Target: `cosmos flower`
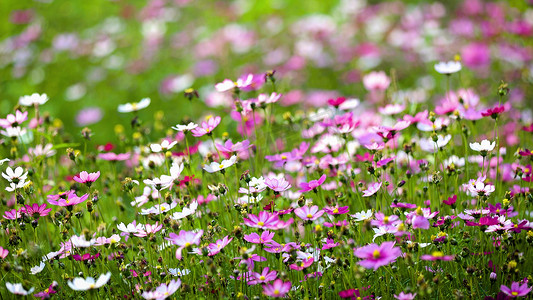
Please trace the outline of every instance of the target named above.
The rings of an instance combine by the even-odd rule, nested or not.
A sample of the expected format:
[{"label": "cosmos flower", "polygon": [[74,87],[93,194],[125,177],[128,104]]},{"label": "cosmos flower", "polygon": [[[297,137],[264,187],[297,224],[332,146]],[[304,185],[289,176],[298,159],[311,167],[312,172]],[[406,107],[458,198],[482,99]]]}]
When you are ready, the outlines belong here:
[{"label": "cosmos flower", "polygon": [[435,251],[430,255],[426,254],[421,256],[420,259],[430,261],[434,261],[438,260],[449,261],[453,259],[455,257],[452,255],[445,255],[441,252],[439,251]]},{"label": "cosmos flower", "polygon": [[273,190],[274,191],[279,193],[287,190],[291,188],[291,184],[282,177],[281,179],[275,178],[266,178],[264,182],[266,186]]},{"label": "cosmos flower", "polygon": [[221,121],[221,117],[219,116],[213,117],[209,116],[206,121],[202,122],[199,126],[191,130],[192,135],[195,137],[200,137],[207,134],[210,135],[215,128],[219,125]]},{"label": "cosmos flower", "polygon": [[441,62],[437,63],[434,67],[437,72],[441,74],[448,75],[455,73],[460,71],[462,67],[460,62],[456,61],[450,61],[446,62]]},{"label": "cosmos flower", "polygon": [[315,205],[315,206],[310,207],[306,206],[300,207],[294,210],[294,213],[303,220],[307,220],[312,221],[316,220],[324,214],[324,210],[319,210],[319,207]]},{"label": "cosmos flower", "polygon": [[141,296],[145,299],[156,299],[160,300],[165,299],[169,297],[177,291],[181,285],[181,280],[179,279],[174,280],[174,279],[167,284],[163,283],[156,288],[155,290],[143,292]]},{"label": "cosmos flower", "polygon": [[23,122],[27,120],[28,112],[21,112],[20,110],[16,110],[15,114],[8,114],[5,119],[0,119],[0,127],[7,128],[20,126]]},{"label": "cosmos flower", "polygon": [[365,88],[370,91],[382,91],[387,89],[391,82],[389,77],[383,71],[375,72],[375,71],[368,74],[363,77],[363,83]]},{"label": "cosmos flower", "polygon": [[244,236],[244,240],[245,240],[251,243],[258,244],[264,244],[269,243],[273,241],[273,237],[275,234],[274,232],[264,231],[263,231],[260,236],[256,233],[255,232]]},{"label": "cosmos flower", "polygon": [[163,140],[161,144],[152,144],[151,143],[150,148],[154,153],[165,152],[169,150],[177,144],[177,141],[169,142],[167,139]]},{"label": "cosmos flower", "polygon": [[36,219],[41,216],[47,216],[52,209],[51,208],[47,208],[46,204],[44,203],[40,205],[36,203],[32,203],[34,204],[24,206],[24,212],[30,216]]},{"label": "cosmos flower", "polygon": [[400,292],[400,294],[396,295],[394,295],[394,298],[400,300],[412,300],[416,297],[417,293],[408,293]]},{"label": "cosmos flower", "polygon": [[233,155],[229,160],[223,160],[221,163],[213,162],[208,165],[204,165],[203,169],[209,173],[212,173],[223,170],[235,164],[236,160],[237,160],[237,156]]},{"label": "cosmos flower", "polygon": [[504,285],[501,285],[500,290],[507,295],[514,298],[517,297],[522,297],[526,295],[530,292],[532,288],[528,288],[528,285],[526,281],[522,286],[519,282],[512,282],[511,286],[510,288]]},{"label": "cosmos flower", "polygon": [[373,214],[371,209],[370,209],[366,211],[362,211],[354,214],[355,215],[349,215],[355,219],[355,221],[359,221],[358,222],[366,220],[371,218]]},{"label": "cosmos flower", "polygon": [[229,238],[229,236],[226,236],[222,239],[217,240],[215,243],[212,243],[207,246],[208,252],[209,250],[208,256],[213,256],[217,254],[233,240],[233,238]]},{"label": "cosmos flower", "polygon": [[324,174],[317,180],[312,180],[309,182],[301,182],[299,185],[301,189],[299,192],[308,192],[312,190],[315,191],[319,186],[323,184],[326,179],[326,175]]},{"label": "cosmos flower", "polygon": [[19,98],[19,104],[23,106],[29,106],[42,105],[46,103],[49,99],[47,95],[43,93],[43,94],[34,93],[30,95],[26,95]]},{"label": "cosmos flower", "polygon": [[202,230],[196,231],[198,232],[181,230],[178,235],[174,233],[170,233],[168,237],[164,239],[170,241],[174,244],[180,246],[176,251],[176,258],[181,261],[182,256],[181,251],[185,248],[192,246],[193,244],[198,245],[202,236],[204,231]]},{"label": "cosmos flower", "polygon": [[28,172],[23,173],[25,172],[24,171],[22,167],[17,167],[14,171],[11,167],[7,167],[5,171],[5,173],[2,173],[2,177],[3,177],[10,182],[17,184],[22,181],[22,182],[26,180]]},{"label": "cosmos flower", "polygon": [[76,291],[84,291],[92,289],[97,289],[101,287],[106,284],[109,280],[111,276],[111,272],[108,272],[108,273],[100,275],[98,279],[96,280],[92,277],[83,278],[79,277],[75,278],[71,281],[68,281],[68,286],[72,289]]},{"label": "cosmos flower", "polygon": [[476,143],[478,142],[472,143],[470,143],[470,148],[475,151],[480,152],[481,152],[482,156],[485,153],[492,151],[495,147],[496,143],[495,141],[491,143],[491,142],[487,140],[484,140],[480,143]]},{"label": "cosmos flower", "polygon": [[198,127],[198,125],[192,122],[191,122],[186,125],[182,125],[178,124],[172,127],[171,128],[177,131],[181,132],[185,132],[190,131]]},{"label": "cosmos flower", "polygon": [[122,104],[118,106],[118,112],[125,113],[131,112],[135,112],[145,108],[149,106],[151,102],[151,98],[143,98],[138,102],[123,104]]},{"label": "cosmos flower", "polygon": [[267,296],[279,298],[277,297],[284,297],[290,290],[292,286],[291,282],[290,281],[286,282],[284,282],[280,279],[276,279],[273,284],[265,284],[263,287],[263,294]]},{"label": "cosmos flower", "polygon": [[32,293],[34,290],[33,286],[31,289],[27,290],[25,290],[21,283],[17,283],[13,284],[13,283],[6,282],[6,287],[10,293],[17,295],[25,296]]},{"label": "cosmos flower", "polygon": [[138,230],[134,235],[138,237],[145,237],[151,234],[154,234],[158,232],[162,229],[163,225],[164,224],[159,224],[159,222],[156,222],[156,223],[152,225],[147,223],[143,229],[138,229]]},{"label": "cosmos flower", "polygon": [[262,271],[261,273],[251,272],[251,273],[247,282],[248,285],[253,285],[267,283],[276,279],[277,277],[277,271],[273,270],[270,270],[269,267],[265,267]]},{"label": "cosmos flower", "polygon": [[52,200],[48,199],[48,203],[59,206],[68,207],[84,202],[89,196],[89,194],[84,194],[83,196],[79,197],[75,194],[74,193],[70,193],[66,199],[65,198],[61,198],[57,200]]},{"label": "cosmos flower", "polygon": [[5,249],[4,248],[0,246],[0,258],[5,259],[9,253],[9,250]]},{"label": "cosmos flower", "polygon": [[95,182],[98,179],[100,175],[100,171],[95,172],[91,173],[85,172],[87,171],[82,171],[77,175],[73,177],[73,180],[79,183],[83,183],[90,187],[94,181]]},{"label": "cosmos flower", "polygon": [[367,190],[364,190],[363,193],[362,197],[368,197],[373,195],[378,192],[382,184],[381,182],[376,182],[369,185],[368,184]]},{"label": "cosmos flower", "polygon": [[358,264],[364,267],[364,268],[377,270],[381,266],[387,265],[395,261],[402,253],[400,247],[394,247],[395,242],[386,241],[380,245],[375,244],[371,244],[355,249],[354,250],[354,255],[364,260],[358,262]]}]

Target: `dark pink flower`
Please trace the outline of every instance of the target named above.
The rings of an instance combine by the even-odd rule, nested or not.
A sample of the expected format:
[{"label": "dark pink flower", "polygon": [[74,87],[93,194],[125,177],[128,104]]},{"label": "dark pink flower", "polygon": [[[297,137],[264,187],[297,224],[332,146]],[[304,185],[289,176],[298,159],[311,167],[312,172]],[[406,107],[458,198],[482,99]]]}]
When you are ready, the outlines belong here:
[{"label": "dark pink flower", "polygon": [[76,194],[72,193],[68,194],[68,198],[64,199],[65,198],[61,198],[57,200],[50,200],[49,198],[48,202],[53,205],[61,206],[66,207],[70,207],[77,204],[84,202],[88,198],[89,194],[85,194],[79,198]]},{"label": "dark pink flower", "polygon": [[47,216],[52,209],[50,208],[45,208],[47,207],[45,203],[41,205],[36,204],[38,203],[34,203],[30,205],[25,205],[24,209],[23,207],[25,213],[32,217],[37,218],[41,216]]},{"label": "dark pink flower", "polygon": [[349,206],[345,206],[341,207],[335,206],[337,207],[326,207],[325,206],[324,211],[331,215],[335,215],[344,214],[349,212]]},{"label": "dark pink flower", "polygon": [[262,283],[266,283],[275,280],[277,277],[277,271],[274,270],[270,271],[269,267],[265,267],[262,271],[261,273],[251,272],[250,277],[247,282],[248,285],[254,285]]},{"label": "dark pink flower", "polygon": [[324,174],[317,180],[312,180],[309,182],[308,183],[304,182],[300,183],[299,185],[301,189],[299,192],[307,192],[312,190],[316,192],[316,188],[320,186],[326,179],[326,175]]},{"label": "dark pink flower", "polygon": [[419,258],[423,260],[434,261],[438,260],[449,261],[451,260],[455,257],[452,255],[445,255],[441,252],[440,251],[436,251],[429,255],[423,255]]},{"label": "dark pink flower", "polygon": [[264,231],[263,231],[260,237],[257,233],[253,233],[244,236],[244,240],[248,241],[248,242],[256,244],[264,244],[269,243],[273,241],[273,237],[275,234],[274,232]]},{"label": "dark pink flower", "polygon": [[512,282],[511,287],[511,288],[508,287],[504,285],[501,285],[500,290],[507,295],[514,298],[515,297],[522,297],[526,295],[530,292],[532,288],[528,288],[528,286],[527,282],[521,285],[520,284],[519,282]]}]

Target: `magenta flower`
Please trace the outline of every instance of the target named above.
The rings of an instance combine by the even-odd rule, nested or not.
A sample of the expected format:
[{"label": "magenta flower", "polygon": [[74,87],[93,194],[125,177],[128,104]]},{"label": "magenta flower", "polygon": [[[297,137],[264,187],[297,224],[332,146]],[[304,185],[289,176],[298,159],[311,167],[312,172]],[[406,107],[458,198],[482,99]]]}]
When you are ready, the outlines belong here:
[{"label": "magenta flower", "polygon": [[413,229],[429,229],[430,225],[429,221],[424,215],[420,215],[416,214],[418,215],[413,216],[412,221],[412,225]]},{"label": "magenta flower", "polygon": [[363,191],[363,197],[368,197],[373,195],[378,192],[383,183],[379,182],[375,182],[377,183],[373,183],[368,186],[367,190]]},{"label": "magenta flower", "polygon": [[174,233],[170,233],[168,238],[164,238],[170,241],[174,244],[180,246],[176,251],[176,258],[181,261],[182,256],[181,251],[185,248],[189,247],[194,244],[197,245],[200,243],[201,236],[203,235],[203,230],[196,231],[198,232],[181,230],[178,235]]},{"label": "magenta flower", "polygon": [[446,200],[443,200],[443,202],[444,204],[452,206],[452,205],[456,203],[457,197],[457,195],[453,194],[455,195],[453,195]]},{"label": "magenta flower", "polygon": [[355,249],[354,250],[354,255],[365,260],[362,260],[357,263],[365,268],[377,270],[379,267],[387,265],[395,261],[402,253],[400,247],[394,247],[395,242],[388,241],[381,244],[382,245],[372,244]]},{"label": "magenta flower", "polygon": [[291,282],[290,281],[286,282],[284,282],[280,279],[276,279],[273,284],[267,284],[263,286],[263,294],[267,296],[274,297],[284,297],[290,290],[292,286]]},{"label": "magenta flower", "polygon": [[3,216],[4,218],[9,220],[13,220],[17,219],[21,217],[21,211],[20,211],[16,209],[11,209],[13,210],[9,210],[5,211]]},{"label": "magenta flower", "polygon": [[85,171],[82,171],[81,173],[73,178],[74,180],[75,181],[79,183],[83,183],[90,187],[92,183],[96,181],[99,177],[100,175],[100,171],[95,172],[93,173],[89,173]]},{"label": "magenta flower", "polygon": [[294,264],[292,264],[289,266],[291,270],[295,270],[300,271],[312,265],[314,261],[315,260],[311,257],[312,258],[307,258],[300,261]]},{"label": "magenta flower", "polygon": [[527,282],[521,285],[517,282],[513,282],[510,288],[504,285],[501,285],[500,290],[507,295],[514,298],[515,297],[522,297],[526,295],[530,292],[532,288],[528,288]]},{"label": "magenta flower", "polygon": [[256,244],[264,244],[269,243],[273,241],[273,237],[275,234],[274,232],[264,231],[263,231],[260,237],[257,233],[253,233],[244,236],[244,240],[248,241],[248,242]]},{"label": "magenta flower", "polygon": [[299,192],[307,192],[312,190],[316,192],[316,188],[320,186],[325,181],[326,177],[326,175],[324,174],[317,180],[312,180],[309,182],[308,183],[304,182],[300,183],[299,185],[301,189]]},{"label": "magenta flower", "polygon": [[23,208],[25,213],[32,217],[36,219],[41,216],[47,216],[52,209],[50,208],[46,209],[46,204],[39,205],[35,203],[31,204],[33,205],[27,205]]},{"label": "magenta flower", "polygon": [[279,180],[275,178],[266,178],[264,182],[265,185],[274,191],[278,193],[285,191],[291,188],[291,184],[283,178],[279,179]]},{"label": "magenta flower", "polygon": [[319,210],[318,206],[315,205],[310,208],[311,207],[305,206],[301,207],[294,210],[294,213],[303,220],[307,220],[312,221],[316,220],[324,214],[324,210]]},{"label": "magenta flower", "polygon": [[497,118],[499,114],[503,113],[505,111],[505,107],[502,105],[498,106],[493,107],[495,108],[490,108],[483,112],[481,112],[481,114],[483,117],[487,117],[489,116],[493,118],[493,119]]},{"label": "magenta flower", "polygon": [[0,246],[0,258],[5,259],[9,253],[9,251]]},{"label": "magenta flower", "polygon": [[325,206],[324,211],[331,215],[337,215],[344,214],[349,212],[349,207],[347,206],[340,207],[336,206],[337,207],[326,207]]},{"label": "magenta flower", "polygon": [[61,198],[57,200],[52,200],[48,199],[48,202],[53,205],[61,206],[66,207],[72,207],[72,206],[83,202],[87,199],[89,195],[87,194],[82,195],[84,196],[79,197],[75,194],[73,193],[69,193],[67,199]]},{"label": "magenta flower", "polygon": [[215,117],[210,117],[205,121],[201,123],[198,127],[192,130],[191,131],[192,135],[196,137],[200,137],[207,134],[211,135],[213,130],[218,126],[221,121],[221,117],[217,116]]},{"label": "magenta flower", "polygon": [[420,259],[430,261],[434,261],[438,260],[449,261],[453,259],[455,257],[452,255],[445,255],[441,252],[440,251],[436,251],[429,255],[422,255],[420,258]]},{"label": "magenta flower", "polygon": [[217,254],[233,240],[233,238],[229,238],[229,236],[226,236],[222,239],[220,239],[215,242],[217,243],[212,243],[207,246],[208,252],[209,250],[208,256],[213,256]]},{"label": "magenta flower", "polygon": [[262,271],[261,273],[251,272],[247,284],[250,285],[254,285],[262,283],[266,283],[275,280],[277,277],[277,271],[273,270],[274,271],[270,271],[269,267],[265,267]]},{"label": "magenta flower", "polygon": [[100,253],[94,254],[96,255],[92,255],[89,253],[88,253],[81,255],[77,254],[73,255],[72,258],[77,261],[93,261],[97,258],[100,257]]}]

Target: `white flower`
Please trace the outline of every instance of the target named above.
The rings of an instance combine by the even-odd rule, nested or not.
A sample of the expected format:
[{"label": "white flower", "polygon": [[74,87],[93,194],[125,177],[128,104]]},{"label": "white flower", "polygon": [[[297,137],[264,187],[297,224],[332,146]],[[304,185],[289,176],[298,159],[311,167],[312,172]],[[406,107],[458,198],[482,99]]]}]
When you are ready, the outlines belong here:
[{"label": "white flower", "polygon": [[45,103],[49,100],[48,96],[44,93],[42,94],[34,93],[31,95],[26,95],[19,98],[19,104],[24,106],[28,106],[41,105]]},{"label": "white flower", "polygon": [[26,134],[26,130],[25,128],[17,127],[7,127],[9,128],[5,128],[5,130],[0,131],[1,134],[7,137],[19,137]]},{"label": "white flower", "polygon": [[371,218],[373,214],[371,209],[370,209],[366,211],[363,211],[356,213],[350,217],[356,218],[354,219],[359,222],[359,221],[363,221]]},{"label": "white flower", "polygon": [[142,100],[136,103],[131,103],[123,104],[118,106],[118,111],[124,113],[136,111],[143,109],[149,106],[151,102],[150,98],[143,98]]},{"label": "white flower", "polygon": [[27,172],[23,174],[24,171],[22,167],[17,167],[14,171],[11,167],[7,167],[6,172],[7,173],[2,173],[3,177],[10,182],[18,183],[20,181],[24,181],[28,178],[27,177],[28,172]]},{"label": "white flower", "polygon": [[175,162],[173,162],[171,167],[170,170],[170,176],[168,175],[162,175],[160,178],[164,186],[171,187],[175,180],[177,180],[179,177],[184,168],[184,164],[182,163],[179,164]]},{"label": "white flower", "polygon": [[215,172],[220,171],[231,166],[236,163],[237,156],[233,155],[229,160],[223,160],[221,163],[213,162],[211,164],[207,165],[204,166],[203,169],[210,173],[214,173]]},{"label": "white flower", "polygon": [[108,272],[108,273],[100,275],[97,281],[95,283],[95,279],[91,277],[87,277],[86,279],[80,277],[74,278],[74,280],[68,282],[68,286],[72,289],[78,291],[85,291],[91,289],[97,289],[101,287],[106,284],[109,280],[111,276],[111,272]]},{"label": "white flower", "polygon": [[79,236],[73,235],[70,240],[72,245],[72,247],[85,248],[92,246],[97,241],[94,239],[92,239],[89,241],[86,240],[84,235]]},{"label": "white flower", "polygon": [[482,155],[484,151],[485,152],[491,151],[495,148],[496,142],[494,141],[491,145],[490,141],[486,140],[484,140],[480,143],[476,143],[478,142],[472,143],[470,143],[470,148],[475,151],[482,152]]},{"label": "white flower", "polygon": [[145,215],[152,214],[158,215],[165,212],[169,211],[175,208],[178,205],[174,202],[170,203],[172,204],[164,203],[160,204],[162,205],[157,204],[152,207],[148,209],[142,209],[140,213],[141,215]]},{"label": "white flower", "polygon": [[7,158],[3,158],[5,159],[1,159],[0,162],[0,166],[4,164],[5,162],[9,162],[11,160]]},{"label": "white flower", "polygon": [[173,129],[177,131],[183,132],[184,131],[189,131],[198,127],[198,124],[196,124],[192,122],[190,122],[190,123],[186,125],[182,125],[178,124],[176,126],[170,127]]},{"label": "white flower", "polygon": [[460,62],[453,61],[449,61],[447,62],[440,62],[434,66],[435,69],[438,73],[447,75],[458,72],[460,71],[462,67]]},{"label": "white flower", "polygon": [[13,294],[27,296],[25,295],[31,294],[34,290],[34,288],[32,288],[27,291],[24,289],[21,283],[17,283],[13,284],[8,282],[6,282],[6,286],[9,291]]},{"label": "white flower", "polygon": [[27,182],[23,180],[24,181],[20,181],[16,184],[13,182],[10,183],[10,186],[5,188],[5,190],[9,192],[13,192],[17,189],[19,189],[23,188],[30,183],[29,181]]},{"label": "white flower", "polygon": [[181,276],[179,277],[186,275],[190,273],[190,270],[188,269],[184,269],[182,270],[178,268],[169,268],[169,273],[173,275],[174,276]]},{"label": "white flower", "polygon": [[34,275],[41,272],[44,269],[45,265],[45,264],[42,260],[39,266],[35,266],[30,269],[31,274]]},{"label": "white flower", "polygon": [[454,165],[457,167],[461,167],[465,165],[465,158],[459,158],[458,156],[454,155],[452,155],[443,162],[445,168],[453,164]]},{"label": "white flower", "polygon": [[160,178],[156,178],[152,179],[146,179],[142,181],[147,185],[150,186],[154,189],[159,190],[165,189],[169,187],[169,183],[165,180]]},{"label": "white flower", "polygon": [[195,213],[198,207],[198,203],[196,200],[189,205],[189,207],[184,207],[182,211],[180,212],[175,212],[171,217],[172,219],[177,220],[182,219],[186,217]]},{"label": "white flower", "polygon": [[173,141],[171,144],[168,140],[162,140],[164,141],[160,144],[151,144],[150,147],[152,151],[157,153],[162,151],[166,151],[170,150],[173,146],[177,144],[177,141]]},{"label": "white flower", "polygon": [[447,135],[444,137],[441,135],[439,135],[437,141],[435,142],[431,139],[421,139],[419,143],[422,150],[432,153],[436,152],[439,149],[445,146],[451,139],[451,135]]},{"label": "white flower", "polygon": [[144,230],[145,228],[144,224],[136,224],[135,220],[134,222],[130,223],[131,224],[126,225],[123,223],[117,225],[117,228],[121,231],[127,233],[136,233],[140,230]]}]

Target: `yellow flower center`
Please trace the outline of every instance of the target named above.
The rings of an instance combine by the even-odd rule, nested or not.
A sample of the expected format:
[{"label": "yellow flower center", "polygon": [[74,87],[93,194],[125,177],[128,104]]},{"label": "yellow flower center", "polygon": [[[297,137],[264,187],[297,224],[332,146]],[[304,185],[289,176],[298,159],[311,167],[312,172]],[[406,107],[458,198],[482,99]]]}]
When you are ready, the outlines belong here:
[{"label": "yellow flower center", "polygon": [[510,293],[514,296],[517,296],[518,294],[518,292],[514,291]]},{"label": "yellow flower center", "polygon": [[432,256],[435,257],[442,257],[444,256],[443,252],[437,251],[436,251],[432,253]]},{"label": "yellow flower center", "polygon": [[205,119],[206,121],[212,118],[214,116],[211,115],[209,115],[205,117]]},{"label": "yellow flower center", "polygon": [[285,160],[286,158],[287,160],[287,156],[286,155],[282,155],[281,158]]},{"label": "yellow flower center", "polygon": [[275,292],[274,293],[275,295],[279,295],[280,293],[281,292],[277,289],[273,291]]},{"label": "yellow flower center", "polygon": [[223,169],[224,167],[223,163],[222,165],[221,163],[219,166],[219,169]]},{"label": "yellow flower center", "polygon": [[264,222],[260,221],[257,223],[257,225],[262,226],[264,225]]},{"label": "yellow flower center", "polygon": [[306,218],[307,217],[308,218],[312,218],[313,217],[312,214],[307,214]]},{"label": "yellow flower center", "polygon": [[138,108],[138,104],[136,103],[132,103],[131,102],[132,110],[137,110]]},{"label": "yellow flower center", "polygon": [[423,213],[421,207],[419,207],[421,206],[417,207],[416,212],[417,215],[423,215]]},{"label": "yellow flower center", "polygon": [[89,288],[90,286],[90,290],[91,289],[95,288],[95,284],[90,284]]},{"label": "yellow flower center", "polygon": [[260,278],[259,279],[263,281],[266,279],[265,276],[260,276]]},{"label": "yellow flower center", "polygon": [[185,243],[185,247],[187,247],[191,246],[191,243],[187,242]]},{"label": "yellow flower center", "polygon": [[389,217],[387,216],[385,216],[383,220],[384,225],[385,224],[388,224],[389,222]]},{"label": "yellow flower center", "polygon": [[338,208],[335,208],[333,211],[333,213],[338,214],[339,212]]},{"label": "yellow flower center", "polygon": [[374,250],[373,255],[374,258],[377,259],[381,256],[379,255],[381,255],[379,250]]}]

